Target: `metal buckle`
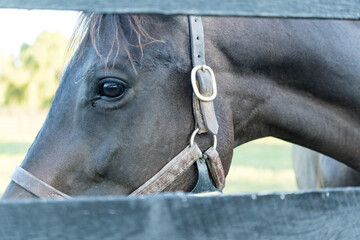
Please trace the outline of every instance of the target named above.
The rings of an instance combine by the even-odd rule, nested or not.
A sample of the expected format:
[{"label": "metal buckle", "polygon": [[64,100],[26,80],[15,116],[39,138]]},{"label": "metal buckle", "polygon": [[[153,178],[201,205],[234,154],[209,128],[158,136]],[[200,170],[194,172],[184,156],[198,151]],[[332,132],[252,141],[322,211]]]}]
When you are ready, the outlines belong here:
[{"label": "metal buckle", "polygon": [[[199,131],[201,129],[197,128],[196,128],[191,135],[190,142],[190,147],[193,146],[195,137]],[[212,134],[213,138],[213,148],[216,149],[217,145],[217,136],[214,134]]]},{"label": "metal buckle", "polygon": [[[216,98],[217,94],[217,89],[215,77],[213,70],[208,66],[206,65],[198,65],[192,69],[191,76],[191,80],[192,86],[194,93],[199,100],[205,102],[210,102],[214,100]],[[200,70],[200,69],[203,71],[207,70],[210,73],[212,86],[212,95],[210,96],[203,96],[199,91],[196,81],[196,74],[198,70]]]}]

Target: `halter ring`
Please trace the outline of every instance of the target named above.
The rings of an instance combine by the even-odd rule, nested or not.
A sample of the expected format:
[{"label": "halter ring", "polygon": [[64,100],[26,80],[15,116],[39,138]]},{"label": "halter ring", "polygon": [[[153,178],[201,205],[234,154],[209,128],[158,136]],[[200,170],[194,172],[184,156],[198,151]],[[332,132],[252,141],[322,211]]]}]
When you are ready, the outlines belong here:
[{"label": "halter ring", "polygon": [[[217,87],[214,73],[212,69],[209,66],[205,65],[198,65],[192,69],[191,76],[191,80],[192,86],[194,93],[199,100],[205,102],[210,102],[214,100],[216,98],[217,94]],[[203,96],[199,91],[196,81],[196,74],[198,70],[200,70],[200,69],[203,71],[207,70],[210,73],[212,86],[212,95],[210,96]]]},{"label": "halter ring", "polygon": [[[196,128],[191,135],[190,142],[190,146],[191,148],[194,144],[194,141],[195,137],[199,131],[201,129],[197,128]],[[217,145],[217,136],[214,134],[212,134],[213,138],[213,149],[216,149]]]}]

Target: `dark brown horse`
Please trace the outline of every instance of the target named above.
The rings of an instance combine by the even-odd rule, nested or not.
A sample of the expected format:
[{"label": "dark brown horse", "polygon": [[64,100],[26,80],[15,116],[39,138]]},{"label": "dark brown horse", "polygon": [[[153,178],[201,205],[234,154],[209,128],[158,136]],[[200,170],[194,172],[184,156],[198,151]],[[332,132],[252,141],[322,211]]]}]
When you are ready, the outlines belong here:
[{"label": "dark brown horse", "polygon": [[[128,194],[152,177],[172,158],[189,144],[190,135],[194,128],[192,108],[192,90],[190,82],[191,61],[188,18],[184,16],[147,16],[95,15],[84,17],[84,37],[78,49],[66,69],[46,120],[22,164],[23,168],[45,182],[69,195],[109,195]],[[214,70],[218,87],[218,96],[214,102],[219,124],[218,148],[226,173],[229,169],[233,148],[251,140],[267,136],[273,136],[308,147],[341,160],[346,164],[360,170],[360,31],[358,23],[347,21],[293,20],[203,17],[207,65]],[[170,191],[180,190],[190,191],[194,186],[198,176],[194,165],[165,190]],[[33,195],[12,182],[4,194],[4,198],[33,197]],[[195,139],[203,150],[212,144],[212,136],[202,135]]]}]

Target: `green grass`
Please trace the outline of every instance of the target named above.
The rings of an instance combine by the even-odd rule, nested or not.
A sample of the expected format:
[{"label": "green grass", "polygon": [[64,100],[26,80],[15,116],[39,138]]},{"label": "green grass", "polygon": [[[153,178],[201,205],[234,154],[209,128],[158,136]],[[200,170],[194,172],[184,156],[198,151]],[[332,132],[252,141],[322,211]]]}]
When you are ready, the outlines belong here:
[{"label": "green grass", "polygon": [[291,144],[259,144],[255,142],[251,142],[238,147],[234,151],[233,157],[232,166],[252,166],[259,169],[270,169],[274,171],[288,169],[292,169],[291,156]]},{"label": "green grass", "polygon": [[234,151],[232,164],[226,180],[226,186],[224,190],[225,193],[250,192],[267,191],[292,191],[297,189],[295,178],[292,168],[291,153],[291,144],[283,142],[279,144],[263,143],[260,141],[254,141],[236,148]]},{"label": "green grass", "polygon": [[10,180],[9,176],[16,165],[20,164],[31,144],[30,142],[12,142],[1,140],[0,143],[0,196],[1,196],[6,187]]},{"label": "green grass", "polygon": [[14,142],[0,141],[0,155],[25,155],[31,144],[32,143],[26,142]]},{"label": "green grass", "polygon": [[252,181],[248,181],[244,180],[240,181],[233,181],[228,179],[226,183],[226,188],[224,189],[224,193],[244,193],[265,192],[275,192],[292,191],[296,191],[297,189],[296,183],[293,181],[289,182],[291,183],[279,181],[273,182],[266,181],[262,182]]}]

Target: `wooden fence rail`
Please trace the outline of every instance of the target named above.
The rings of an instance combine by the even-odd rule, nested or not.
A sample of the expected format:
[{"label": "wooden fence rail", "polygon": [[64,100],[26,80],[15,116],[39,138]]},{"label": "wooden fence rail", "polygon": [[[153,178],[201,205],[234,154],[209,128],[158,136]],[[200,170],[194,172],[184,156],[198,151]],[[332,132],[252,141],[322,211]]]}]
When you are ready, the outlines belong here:
[{"label": "wooden fence rail", "polygon": [[252,239],[260,240],[265,239],[287,240],[292,239],[360,239],[359,217],[360,207],[359,201],[360,188],[347,188],[287,194],[241,195],[231,195],[196,197],[183,194],[168,194],[131,198],[121,197],[77,198],[70,200],[30,200],[4,201],[0,202],[0,239],[5,240],[25,239],[29,240],[62,239],[112,240],[119,239]]},{"label": "wooden fence rail", "polygon": [[39,0],[0,0],[0,8],[42,9],[63,10],[74,10],[92,12],[136,13],[161,14],[209,15],[226,15],[256,17],[317,18],[346,19],[359,19],[360,15],[360,4],[359,0],[343,0],[339,1],[335,0],[180,0],[134,0],[63,0],[59,1]]},{"label": "wooden fence rail", "polygon": [[[121,197],[77,198],[65,201],[57,200],[30,200],[0,201],[0,240],[85,239],[89,240],[138,239],[273,239],[281,240],[296,239],[360,239],[359,217],[360,207],[360,188],[346,188],[344,189],[320,190],[289,194],[231,195],[196,197],[183,194],[168,194],[131,198]],[[360,0],[354,0],[200,0],[196,1],[190,0],[144,0],[140,1],[128,0],[64,0],[60,1],[38,0],[0,0],[0,8],[44,9],[63,10],[78,10],[92,12],[175,14],[226,15],[254,17],[328,18],[333,19],[360,19]]]}]

